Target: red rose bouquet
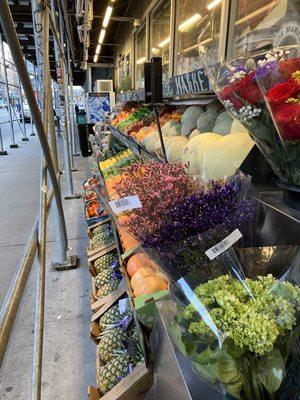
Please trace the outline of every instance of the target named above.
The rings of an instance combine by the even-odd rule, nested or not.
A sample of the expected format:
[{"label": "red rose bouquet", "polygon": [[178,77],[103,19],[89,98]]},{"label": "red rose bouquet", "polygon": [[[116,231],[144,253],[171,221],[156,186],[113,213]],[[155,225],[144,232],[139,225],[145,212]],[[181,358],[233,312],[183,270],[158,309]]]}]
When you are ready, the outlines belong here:
[{"label": "red rose bouquet", "polygon": [[[288,57],[289,53],[285,50],[273,52],[269,54],[253,54],[226,62],[221,65],[211,65],[207,66],[207,73],[219,98],[229,113],[246,127],[255,142],[270,164],[276,175],[287,185],[300,186],[300,176],[294,162],[294,158],[297,152],[297,145],[293,144],[293,157],[291,158],[290,142],[286,145],[283,135],[289,140],[294,140],[300,136],[299,125],[299,111],[300,105],[296,104],[293,96],[297,95],[300,85],[292,76],[295,71],[297,65],[300,72],[300,58],[295,60],[294,65]],[[272,102],[273,108],[268,107],[269,102],[261,89],[262,81],[266,85],[269,98]],[[278,113],[276,118],[278,123],[274,123],[274,112]],[[282,133],[278,128],[280,123]]]},{"label": "red rose bouquet", "polygon": [[259,60],[256,72],[256,79],[260,88],[272,117],[274,123],[287,156],[290,169],[291,183],[300,187],[300,58],[298,57],[300,53],[300,46],[291,46],[287,48],[279,48],[264,54],[264,58]]}]

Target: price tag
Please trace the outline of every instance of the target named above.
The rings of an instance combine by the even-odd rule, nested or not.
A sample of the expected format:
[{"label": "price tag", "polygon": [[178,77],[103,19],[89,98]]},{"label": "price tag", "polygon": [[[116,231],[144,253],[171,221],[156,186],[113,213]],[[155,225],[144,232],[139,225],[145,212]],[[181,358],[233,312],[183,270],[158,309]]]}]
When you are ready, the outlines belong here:
[{"label": "price tag", "polygon": [[206,256],[211,260],[215,259],[218,256],[227,250],[242,237],[242,235],[238,228],[220,242],[205,252]]},{"label": "price tag", "polygon": [[129,299],[128,297],[120,300],[119,301],[119,310],[121,314],[126,312],[128,310],[129,306]]},{"label": "price tag", "polygon": [[129,196],[121,198],[117,200],[110,201],[109,203],[111,208],[114,213],[117,213],[130,210],[137,208],[142,208],[142,205],[137,195],[133,195],[135,196]]}]

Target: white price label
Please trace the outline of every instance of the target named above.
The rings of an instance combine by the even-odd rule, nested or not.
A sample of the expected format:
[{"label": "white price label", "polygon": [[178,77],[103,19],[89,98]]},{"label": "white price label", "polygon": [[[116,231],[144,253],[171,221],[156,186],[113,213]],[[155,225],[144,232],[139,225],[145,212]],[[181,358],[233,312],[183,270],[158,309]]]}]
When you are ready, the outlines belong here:
[{"label": "white price label", "polygon": [[129,308],[129,298],[125,298],[120,300],[119,301],[119,310],[121,314],[126,313]]},{"label": "white price label", "polygon": [[211,260],[215,259],[218,256],[227,250],[242,237],[242,235],[238,228],[220,242],[206,251],[205,253],[207,257]]},{"label": "white price label", "polygon": [[132,210],[133,209],[138,208],[142,208],[142,205],[137,195],[133,195],[135,196],[129,196],[121,198],[117,200],[110,201],[109,203],[112,210],[115,213]]}]

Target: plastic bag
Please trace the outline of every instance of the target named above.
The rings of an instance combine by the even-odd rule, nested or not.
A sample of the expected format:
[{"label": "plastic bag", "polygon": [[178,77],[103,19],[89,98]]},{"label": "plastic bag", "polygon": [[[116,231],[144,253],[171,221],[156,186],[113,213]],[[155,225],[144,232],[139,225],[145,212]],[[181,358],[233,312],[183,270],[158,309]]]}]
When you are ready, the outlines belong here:
[{"label": "plastic bag", "polygon": [[[295,378],[295,363],[299,363],[299,341],[300,329],[299,320],[300,298],[299,280],[290,283],[286,280],[295,274],[292,270],[297,269],[299,278],[299,264],[292,265],[277,279],[271,275],[257,276],[253,279],[247,277],[232,248],[215,258],[213,267],[205,270],[203,274],[190,274],[179,279],[173,286],[172,292],[178,303],[178,311],[175,319],[169,328],[174,343],[183,354],[187,356],[195,371],[205,380],[233,399],[250,400],[258,400],[277,399],[285,380]],[[291,400],[298,397],[290,397]]]}]

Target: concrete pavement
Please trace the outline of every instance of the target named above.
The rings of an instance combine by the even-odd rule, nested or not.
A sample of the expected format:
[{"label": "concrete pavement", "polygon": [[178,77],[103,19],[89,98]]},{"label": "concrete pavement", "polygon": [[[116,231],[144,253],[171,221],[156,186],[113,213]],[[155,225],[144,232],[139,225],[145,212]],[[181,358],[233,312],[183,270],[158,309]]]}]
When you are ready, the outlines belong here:
[{"label": "concrete pavement", "polygon": [[[87,243],[86,234],[86,226],[83,213],[82,199],[64,201],[65,213],[71,253],[77,254],[80,258],[79,268],[71,271],[57,272],[51,266],[54,256],[54,246],[50,215],[48,221],[46,299],[42,395],[43,400],[81,400],[86,398],[88,384],[95,384],[95,346],[89,338],[89,327],[91,315],[89,301],[89,295],[91,290],[90,277],[87,269],[86,250]],[[7,156],[0,157],[0,305],[2,305],[28,235],[38,211],[40,148],[37,137],[31,137],[29,142],[22,142],[20,149],[14,150]],[[29,396],[30,380],[30,371],[32,360],[32,353],[37,264],[35,263],[31,272],[22,303],[16,319],[13,332],[0,373],[0,398],[6,400],[27,400]],[[87,174],[87,161],[78,157],[74,159],[78,170],[73,175],[75,191],[81,193],[82,183]],[[62,175],[62,191],[65,191],[65,179]]]}]

